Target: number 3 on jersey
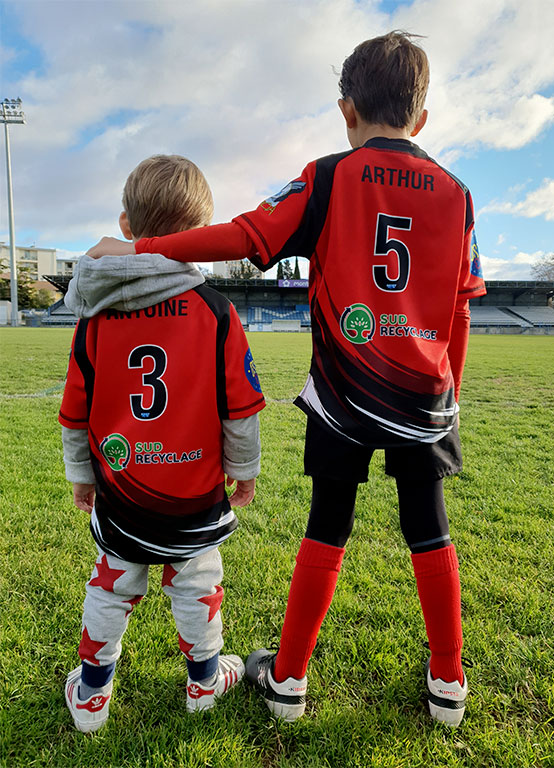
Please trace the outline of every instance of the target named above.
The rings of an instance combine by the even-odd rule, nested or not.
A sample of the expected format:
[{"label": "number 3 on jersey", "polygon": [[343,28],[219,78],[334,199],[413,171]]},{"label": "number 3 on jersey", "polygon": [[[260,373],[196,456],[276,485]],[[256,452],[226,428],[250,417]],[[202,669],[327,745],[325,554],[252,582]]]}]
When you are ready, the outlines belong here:
[{"label": "number 3 on jersey", "polygon": [[[151,388],[151,398],[146,399],[145,393],[130,394],[130,403],[133,416],[139,420],[151,420],[156,419],[163,414],[166,408],[168,396],[167,388],[161,377],[167,368],[167,356],[164,349],[156,345],[142,345],[132,350],[129,356],[128,365],[129,369],[141,369],[150,368],[153,361],[153,369],[142,373],[142,386]],[[152,402],[147,405],[148,399]]]},{"label": "number 3 on jersey", "polygon": [[373,265],[373,272],[374,282],[381,291],[396,292],[404,291],[408,282],[410,270],[410,254],[406,245],[398,239],[389,238],[389,229],[398,229],[411,230],[412,218],[392,216],[379,212],[377,219],[377,224],[375,242],[375,256],[385,256],[392,250],[396,252],[398,263],[398,275],[395,279],[390,277],[386,265]]}]

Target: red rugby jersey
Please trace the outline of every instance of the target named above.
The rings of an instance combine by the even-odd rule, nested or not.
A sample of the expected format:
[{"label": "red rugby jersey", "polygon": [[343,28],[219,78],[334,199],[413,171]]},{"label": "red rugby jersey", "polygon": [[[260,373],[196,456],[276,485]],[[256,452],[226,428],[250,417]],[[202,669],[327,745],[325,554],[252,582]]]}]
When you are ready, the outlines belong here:
[{"label": "red rugby jersey", "polygon": [[214,290],[203,285],[150,307],[130,312],[107,310],[89,320],[80,320],[75,332],[64,395],[59,416],[60,423],[69,428],[88,428],[91,458],[97,482],[95,510],[91,523],[94,538],[105,551],[134,562],[170,562],[180,560],[227,538],[237,525],[224,491],[222,419],[240,419],[254,414],[264,408],[265,402],[242,325],[232,304]]},{"label": "red rugby jersey", "polygon": [[302,255],[310,259],[309,293],[312,318],[313,350],[310,376],[296,404],[344,436],[363,445],[378,447],[438,441],[453,427],[457,412],[453,378],[447,353],[456,303],[486,293],[473,231],[473,205],[467,187],[408,140],[377,138],[354,150],[325,157],[310,163],[299,177],[253,211],[233,219],[247,232],[258,252],[251,260],[264,271],[283,258]]}]

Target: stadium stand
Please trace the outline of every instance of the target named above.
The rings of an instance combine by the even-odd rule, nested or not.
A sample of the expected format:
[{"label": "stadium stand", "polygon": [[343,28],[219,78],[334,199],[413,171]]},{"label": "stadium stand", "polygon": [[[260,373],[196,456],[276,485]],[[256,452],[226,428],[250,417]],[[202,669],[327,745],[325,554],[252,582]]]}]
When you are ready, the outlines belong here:
[{"label": "stadium stand", "polygon": [[49,327],[60,326],[75,326],[77,322],[77,317],[65,306],[63,297],[62,298],[49,307],[43,316],[41,325]]},{"label": "stadium stand", "polygon": [[[554,309],[551,305],[554,298],[554,281],[486,281],[487,295],[470,301],[472,333],[505,333],[539,335],[554,335]],[[225,296],[233,303],[246,330],[255,331],[299,330],[308,332],[311,327],[307,287],[279,285],[279,281],[271,279],[222,279],[209,277],[206,282]],[[77,319],[67,311],[62,300],[51,306],[41,323],[47,326],[74,326]],[[43,276],[64,294],[67,289],[70,277],[66,275]]]},{"label": "stadium stand", "polygon": [[471,308],[471,325],[475,327],[484,326],[497,326],[504,327],[511,326],[528,327],[533,324],[521,318],[507,312],[502,308],[489,306],[476,306]]},{"label": "stadium stand", "polygon": [[270,308],[259,306],[250,306],[248,310],[247,320],[249,325],[252,324],[271,324],[275,321],[298,321],[300,325],[307,327],[311,325],[309,309],[303,308],[299,310],[296,308]]},{"label": "stadium stand", "polygon": [[546,306],[542,307],[532,306],[518,306],[509,308],[510,312],[516,314],[535,327],[554,326],[554,308]]}]

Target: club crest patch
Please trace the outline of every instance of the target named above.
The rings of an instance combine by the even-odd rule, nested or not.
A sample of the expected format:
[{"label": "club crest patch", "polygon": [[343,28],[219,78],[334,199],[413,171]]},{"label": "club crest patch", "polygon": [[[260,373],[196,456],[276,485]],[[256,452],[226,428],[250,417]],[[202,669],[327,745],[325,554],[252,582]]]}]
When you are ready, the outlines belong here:
[{"label": "club crest patch", "polygon": [[126,468],[129,462],[131,455],[131,448],[129,443],[125,437],[118,433],[113,433],[103,439],[100,445],[100,450],[103,456],[112,470],[116,471],[120,471]]},{"label": "club crest patch", "polygon": [[244,368],[246,376],[250,384],[255,391],[261,393],[262,391],[260,382],[257,373],[256,368],[250,348],[249,348],[246,353],[244,360]]},{"label": "club crest patch", "polygon": [[472,232],[471,249],[471,266],[470,270],[472,275],[483,279],[483,275],[479,252],[475,234],[475,231]]},{"label": "club crest patch", "polygon": [[266,199],[260,206],[263,210],[270,214],[274,211],[278,204],[284,200],[292,194],[299,193],[303,191],[306,186],[306,183],[302,181],[294,181],[289,183],[278,193]]},{"label": "club crest patch", "polygon": [[355,344],[364,344],[371,340],[374,334],[376,325],[374,316],[371,310],[364,303],[355,303],[345,308],[340,319],[340,326],[343,336],[349,341]]}]

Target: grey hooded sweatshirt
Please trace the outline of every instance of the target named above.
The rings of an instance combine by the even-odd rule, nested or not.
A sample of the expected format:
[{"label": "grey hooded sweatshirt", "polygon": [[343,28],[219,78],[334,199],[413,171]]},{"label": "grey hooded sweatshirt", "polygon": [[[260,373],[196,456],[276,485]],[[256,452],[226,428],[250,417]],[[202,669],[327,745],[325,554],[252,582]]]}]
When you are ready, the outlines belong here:
[{"label": "grey hooded sweatshirt", "polygon": [[[204,277],[193,264],[170,261],[160,254],[139,254],[126,256],[106,256],[96,260],[84,255],[77,264],[64,301],[69,310],[80,318],[89,318],[108,308],[127,312],[152,306],[196,287],[204,282]],[[223,436],[223,469],[226,474],[236,480],[251,480],[259,474],[261,454],[258,413],[246,418],[222,421]],[[89,453],[88,431],[84,429],[72,429],[62,426],[62,437],[66,478],[73,483],[95,484],[95,479]]]}]

